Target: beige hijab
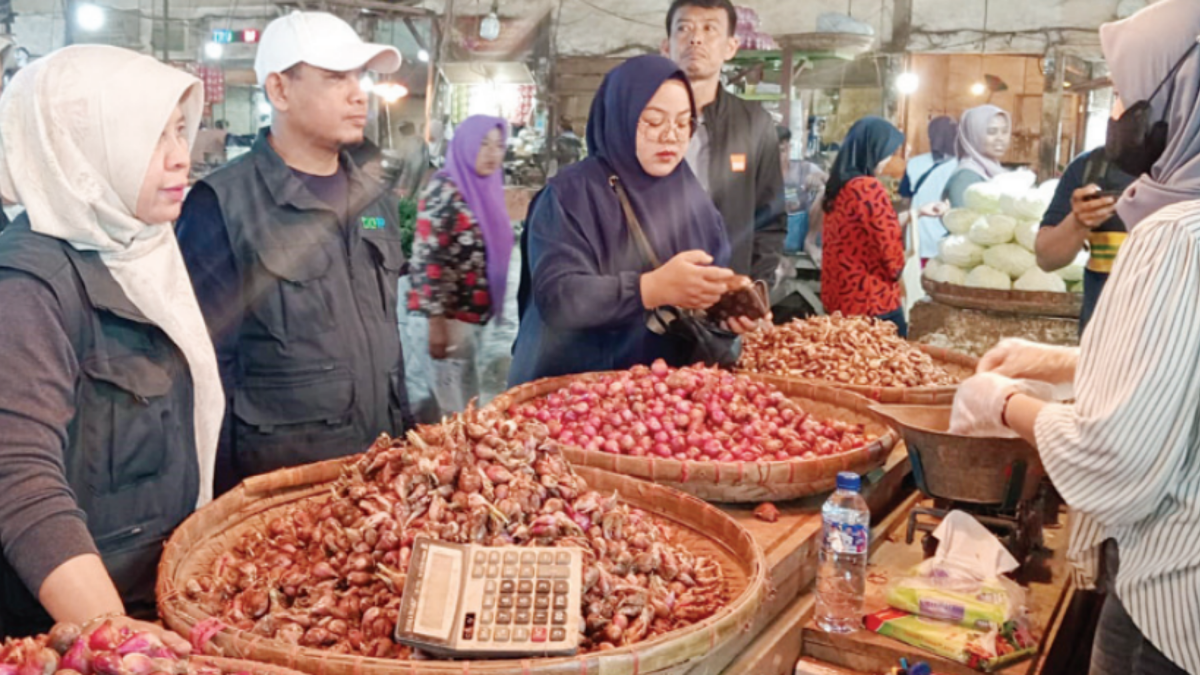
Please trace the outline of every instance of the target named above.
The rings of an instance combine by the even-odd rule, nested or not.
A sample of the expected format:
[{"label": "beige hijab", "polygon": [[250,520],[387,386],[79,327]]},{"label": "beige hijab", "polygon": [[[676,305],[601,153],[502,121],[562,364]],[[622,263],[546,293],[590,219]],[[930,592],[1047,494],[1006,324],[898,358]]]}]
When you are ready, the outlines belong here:
[{"label": "beige hijab", "polygon": [[225,407],[214,351],[170,223],[147,224],[134,217],[138,196],[157,144],[176,105],[183,105],[190,143],[195,137],[202,111],[203,88],[198,79],[131,51],[108,46],[88,45],[63,48],[21,70],[0,98],[0,196],[25,207],[33,231],[65,241],[78,251],[95,251],[134,305],[165,332],[186,356],[194,385],[196,446],[200,467],[200,505],[211,499],[216,447]]}]

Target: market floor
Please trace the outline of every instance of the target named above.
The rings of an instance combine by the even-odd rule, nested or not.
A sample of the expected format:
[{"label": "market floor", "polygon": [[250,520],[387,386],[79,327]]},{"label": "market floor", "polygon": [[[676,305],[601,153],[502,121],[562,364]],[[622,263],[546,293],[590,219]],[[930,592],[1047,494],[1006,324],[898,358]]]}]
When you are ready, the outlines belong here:
[{"label": "market floor", "polygon": [[[433,397],[430,381],[430,358],[428,352],[428,320],[422,315],[409,313],[404,309],[410,281],[405,277],[400,280],[399,288],[401,303],[398,314],[400,333],[404,351],[407,387],[411,406],[419,423],[436,423],[443,416],[457,411],[440,411]],[[484,331],[479,360],[481,393],[480,404],[485,403],[506,390],[511,356],[511,349],[517,333],[517,306],[516,297],[519,283],[521,262],[519,249],[514,247],[505,299],[502,320],[489,322]]]}]

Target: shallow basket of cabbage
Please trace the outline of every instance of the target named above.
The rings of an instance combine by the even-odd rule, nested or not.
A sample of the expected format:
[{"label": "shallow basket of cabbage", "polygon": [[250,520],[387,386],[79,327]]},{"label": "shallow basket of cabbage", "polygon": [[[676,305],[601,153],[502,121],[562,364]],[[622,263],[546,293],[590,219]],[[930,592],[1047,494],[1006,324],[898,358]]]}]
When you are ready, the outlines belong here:
[{"label": "shallow basket of cabbage", "polygon": [[1078,293],[985,289],[936,281],[925,276],[922,280],[922,287],[933,300],[942,304],[958,308],[1011,313],[1025,315],[1079,319],[1082,308],[1082,295]]}]

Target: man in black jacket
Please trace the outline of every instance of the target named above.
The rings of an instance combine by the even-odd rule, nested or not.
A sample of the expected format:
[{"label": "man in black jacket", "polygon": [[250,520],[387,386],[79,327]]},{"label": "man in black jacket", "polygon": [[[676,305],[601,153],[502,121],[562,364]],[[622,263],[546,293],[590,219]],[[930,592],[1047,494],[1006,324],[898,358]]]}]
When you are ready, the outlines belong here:
[{"label": "man in black jacket", "polygon": [[724,91],[720,77],[723,64],[737,54],[739,40],[734,36],[738,17],[730,0],[674,0],[667,14],[667,37],[662,51],[684,70],[694,91],[700,118],[688,152],[688,164],[706,188],[724,219],[732,248],[732,270],[772,284],[782,256],[787,227],[782,173],[774,122],[760,104],[746,102]]},{"label": "man in black jacket", "polygon": [[322,12],[296,12],[269,23],[259,42],[255,71],[274,109],[270,128],[261,132],[251,151],[200,181],[186,199],[177,229],[179,243],[216,348],[228,405],[217,458],[216,493],[225,491],[244,478],[282,468],[364,452],[382,431],[400,437],[413,423],[407,400],[397,317],[397,284],[404,260],[396,206],[376,181],[354,161],[349,150],[363,143],[368,96],[359,83],[365,71],[393,72],[400,67],[400,55],[392,46],[367,44],[342,19]]}]

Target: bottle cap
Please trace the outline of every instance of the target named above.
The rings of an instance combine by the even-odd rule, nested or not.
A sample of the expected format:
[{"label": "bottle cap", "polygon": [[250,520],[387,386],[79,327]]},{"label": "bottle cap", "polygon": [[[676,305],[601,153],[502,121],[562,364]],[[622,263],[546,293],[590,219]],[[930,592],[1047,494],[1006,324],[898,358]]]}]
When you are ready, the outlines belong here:
[{"label": "bottle cap", "polygon": [[861,492],[861,477],[857,474],[850,472],[842,472],[837,475],[837,489],[855,492]]}]

